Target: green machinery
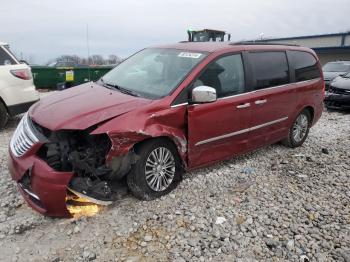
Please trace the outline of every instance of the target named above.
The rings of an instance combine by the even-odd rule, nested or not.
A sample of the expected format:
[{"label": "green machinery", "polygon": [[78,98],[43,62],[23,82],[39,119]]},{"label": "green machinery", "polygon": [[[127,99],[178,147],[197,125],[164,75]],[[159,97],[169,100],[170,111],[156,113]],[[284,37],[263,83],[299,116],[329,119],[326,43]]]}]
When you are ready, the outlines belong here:
[{"label": "green machinery", "polygon": [[37,66],[31,66],[33,76],[34,84],[37,89],[49,89],[53,90],[66,88],[82,84],[90,81],[94,81],[100,78],[113,68],[113,66],[79,67],[59,67]]},{"label": "green machinery", "polygon": [[[190,30],[187,30],[188,36],[188,41],[191,42],[207,42],[211,41],[216,42],[230,41],[231,35],[225,32],[225,31],[209,29],[197,30],[188,29]],[[225,41],[225,35],[227,39]]]}]

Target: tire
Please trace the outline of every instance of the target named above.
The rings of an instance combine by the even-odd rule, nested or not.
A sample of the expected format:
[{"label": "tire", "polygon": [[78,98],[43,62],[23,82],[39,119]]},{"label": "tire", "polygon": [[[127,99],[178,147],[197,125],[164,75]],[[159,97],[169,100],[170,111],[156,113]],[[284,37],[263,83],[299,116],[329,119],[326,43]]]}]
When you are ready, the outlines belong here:
[{"label": "tire", "polygon": [[286,146],[291,148],[295,148],[300,146],[303,144],[307,137],[311,126],[311,115],[309,111],[310,110],[304,109],[295,119],[293,122],[292,126],[290,128],[288,133],[288,137],[283,140],[282,139],[282,144]]},{"label": "tire", "polygon": [[8,117],[8,115],[7,110],[5,106],[1,101],[0,104],[0,130],[5,127],[6,124],[8,120],[9,115]]},{"label": "tire", "polygon": [[[183,171],[177,151],[174,145],[166,139],[153,139],[145,142],[135,149],[135,151],[139,158],[133,166],[127,176],[127,183],[130,190],[135,197],[142,200],[151,200],[167,194],[175,188],[181,180]],[[166,160],[164,165],[163,167],[161,162],[157,164],[155,160],[157,155],[163,155]],[[159,184],[155,183],[160,180]],[[157,160],[160,160],[159,156]]]}]

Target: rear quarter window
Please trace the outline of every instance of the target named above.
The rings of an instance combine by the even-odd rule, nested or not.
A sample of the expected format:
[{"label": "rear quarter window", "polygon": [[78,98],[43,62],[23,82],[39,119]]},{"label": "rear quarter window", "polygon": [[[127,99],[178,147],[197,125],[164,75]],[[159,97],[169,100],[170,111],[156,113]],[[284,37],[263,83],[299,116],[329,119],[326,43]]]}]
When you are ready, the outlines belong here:
[{"label": "rear quarter window", "polygon": [[281,51],[265,51],[261,52],[255,52],[249,53],[249,60],[251,65],[253,78],[254,78],[254,89],[257,90],[277,86],[287,84],[290,82],[289,75],[289,71],[286,53]]},{"label": "rear quarter window", "polygon": [[17,64],[15,60],[6,52],[2,46],[0,46],[0,66],[3,65],[10,65]]},{"label": "rear quarter window", "polygon": [[306,52],[300,51],[288,51],[288,58],[292,68],[293,71],[294,69],[295,81],[297,82],[309,80],[321,77],[320,70],[318,67],[317,61],[315,57],[311,54]]}]

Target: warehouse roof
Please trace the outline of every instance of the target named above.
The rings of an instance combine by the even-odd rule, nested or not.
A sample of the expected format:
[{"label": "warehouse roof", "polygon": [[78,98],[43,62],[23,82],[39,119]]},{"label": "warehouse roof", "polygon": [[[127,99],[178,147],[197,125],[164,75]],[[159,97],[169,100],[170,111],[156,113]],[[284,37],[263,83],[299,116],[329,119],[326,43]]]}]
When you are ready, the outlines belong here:
[{"label": "warehouse roof", "polygon": [[330,37],[339,36],[341,37],[350,35],[350,31],[347,32],[339,33],[321,34],[313,35],[298,36],[294,37],[273,38],[271,38],[259,40],[256,41],[263,41],[261,42],[267,41],[271,41],[288,40],[305,39],[315,38]]}]

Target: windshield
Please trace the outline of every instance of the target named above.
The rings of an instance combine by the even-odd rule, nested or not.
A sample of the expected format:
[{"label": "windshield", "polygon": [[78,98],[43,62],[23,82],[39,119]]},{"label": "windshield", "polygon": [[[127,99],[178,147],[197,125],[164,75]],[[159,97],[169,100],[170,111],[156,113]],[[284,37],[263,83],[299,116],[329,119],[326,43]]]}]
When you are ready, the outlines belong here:
[{"label": "windshield", "polygon": [[350,71],[350,64],[338,63],[328,63],[323,67],[323,71],[328,72],[345,72]]},{"label": "windshield", "polygon": [[189,52],[173,49],[163,49],[151,48],[149,49],[145,49],[137,53],[126,60],[109,72],[101,79],[103,83],[109,86],[115,86],[129,91],[140,96],[151,98],[160,98],[166,96],[180,84],[185,77],[207,54],[200,52]]}]

